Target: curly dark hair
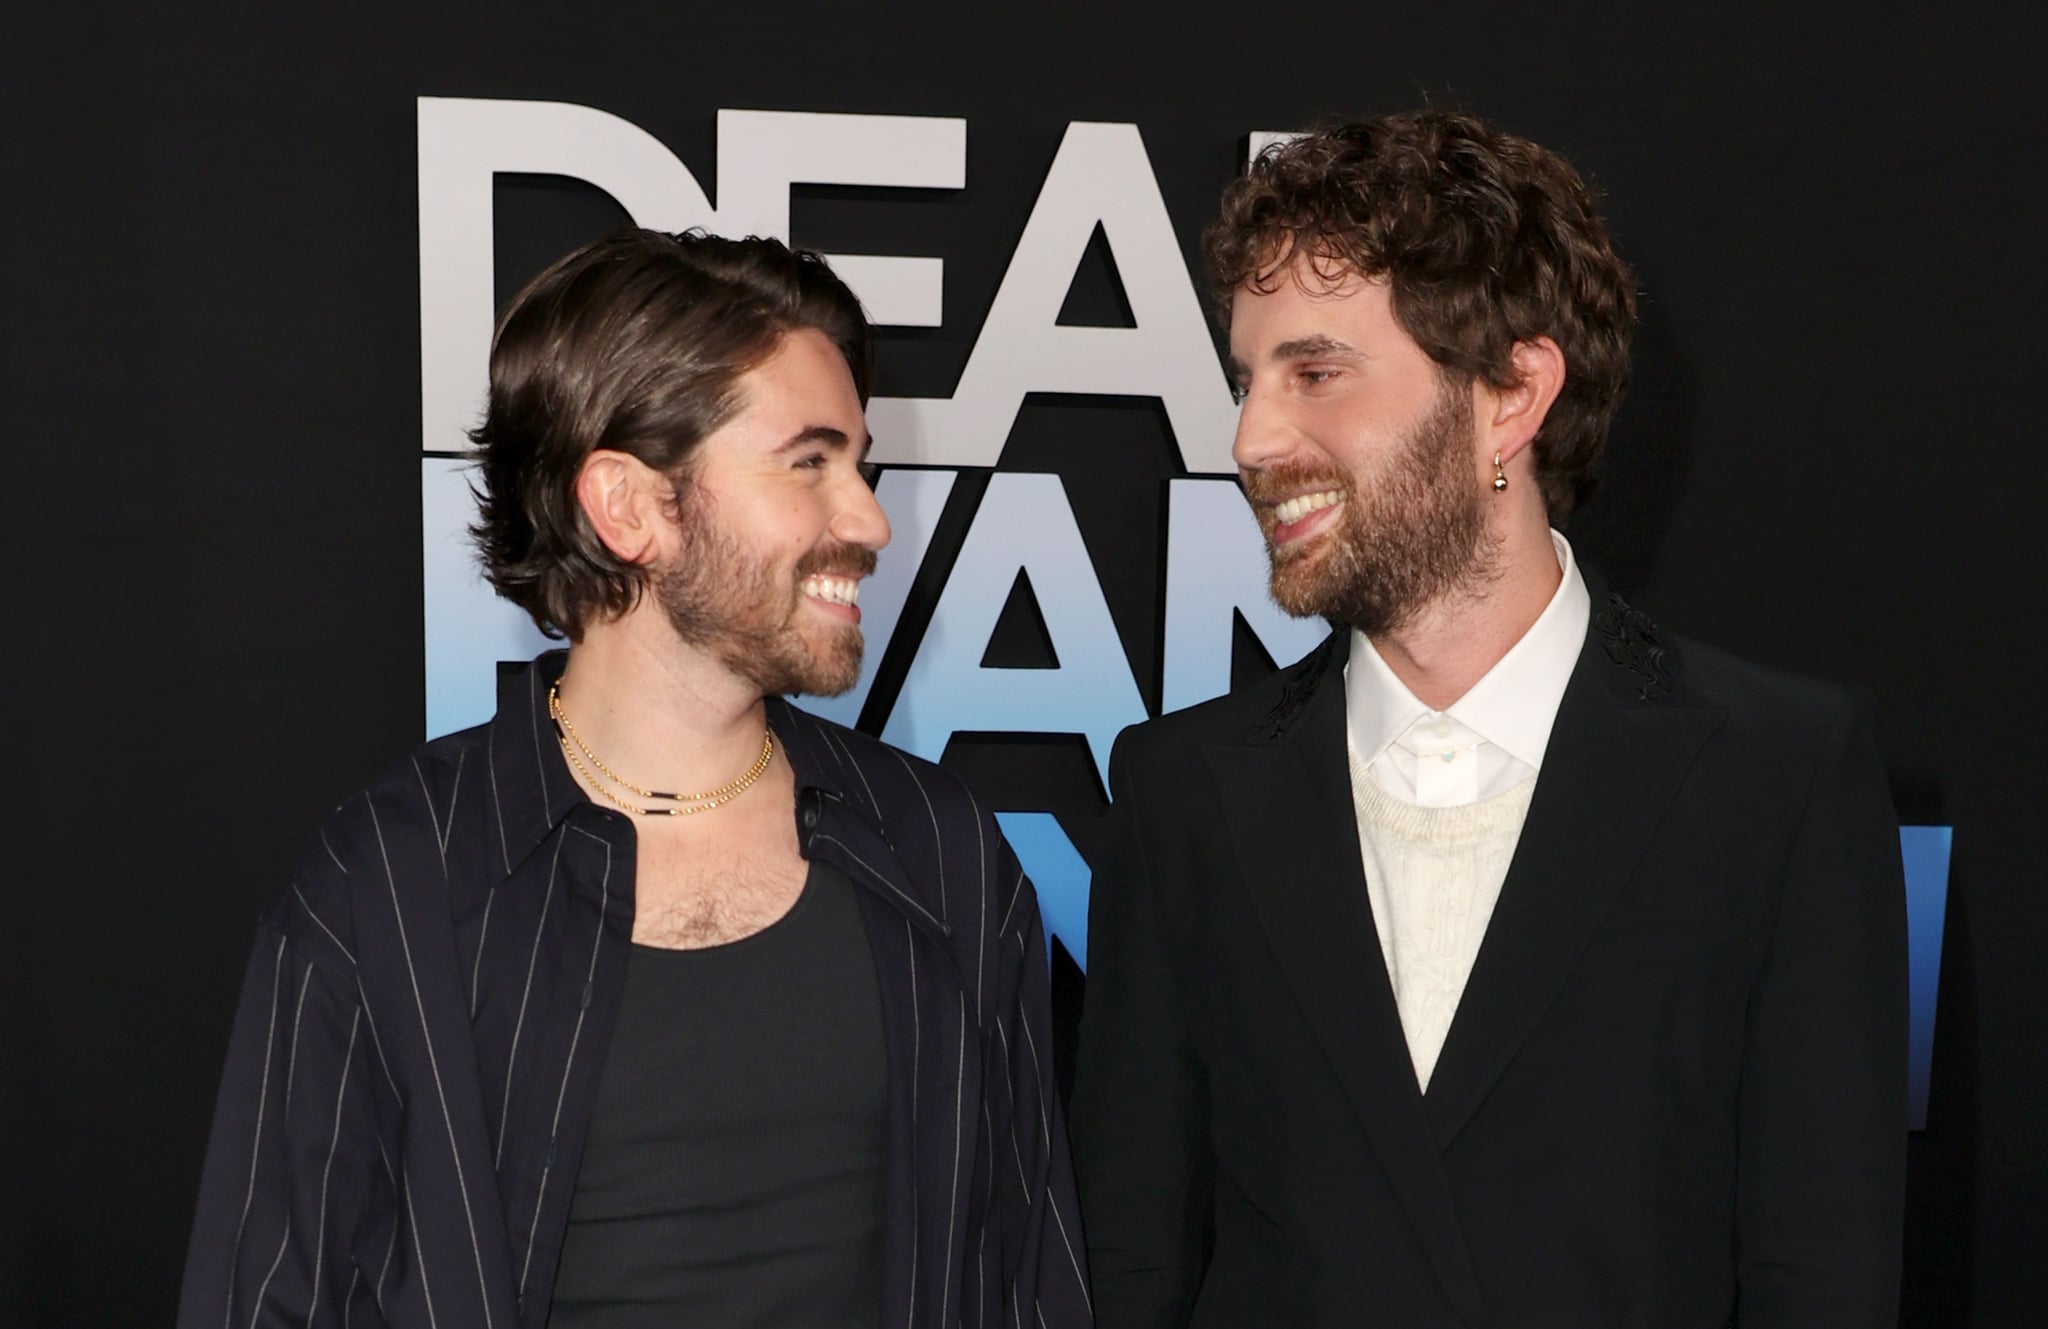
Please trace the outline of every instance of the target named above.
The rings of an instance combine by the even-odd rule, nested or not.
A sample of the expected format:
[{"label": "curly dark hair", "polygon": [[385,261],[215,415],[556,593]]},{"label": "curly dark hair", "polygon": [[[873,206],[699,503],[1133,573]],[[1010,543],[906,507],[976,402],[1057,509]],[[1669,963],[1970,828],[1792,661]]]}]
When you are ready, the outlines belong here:
[{"label": "curly dark hair", "polygon": [[615,557],[594,531],[574,494],[584,459],[600,447],[628,453],[683,485],[695,447],[737,411],[736,380],[770,356],[786,334],[808,327],[826,334],[844,355],[863,406],[869,397],[871,330],[857,298],[817,254],[764,238],[728,239],[692,231],[674,235],[630,227],[573,252],[533,279],[505,308],[493,337],[486,416],[471,434],[480,520],[470,529],[487,578],[499,594],[527,611],[545,634],[578,640],[593,618],[627,612],[644,590],[646,570]]},{"label": "curly dark hair", "polygon": [[1627,384],[1636,299],[1630,269],[1615,252],[1585,180],[1558,155],[1463,112],[1427,111],[1334,126],[1267,148],[1225,193],[1220,217],[1205,230],[1203,243],[1220,320],[1228,328],[1232,296],[1240,287],[1269,292],[1278,280],[1333,276],[1345,269],[1390,282],[1393,313],[1403,328],[1436,363],[1465,382],[1476,377],[1501,390],[1517,382],[1511,356],[1515,343],[1548,335],[1562,350],[1567,378],[1533,444],[1538,480],[1551,515],[1560,519],[1591,493],[1595,464]]}]

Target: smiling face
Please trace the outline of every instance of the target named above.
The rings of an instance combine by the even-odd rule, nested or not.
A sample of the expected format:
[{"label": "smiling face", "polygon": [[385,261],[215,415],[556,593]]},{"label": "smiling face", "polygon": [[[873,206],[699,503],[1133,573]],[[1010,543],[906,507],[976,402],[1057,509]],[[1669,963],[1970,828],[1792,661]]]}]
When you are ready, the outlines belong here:
[{"label": "smiling face", "polygon": [[1325,274],[1297,263],[1264,282],[1271,290],[1240,287],[1232,301],[1231,368],[1243,403],[1232,453],[1270,551],[1272,597],[1294,616],[1326,615],[1373,636],[1402,627],[1427,605],[1490,576],[1492,546],[1483,505],[1491,469],[1477,457],[1473,388],[1442,371],[1395,320],[1388,284],[1344,270]]},{"label": "smiling face", "polygon": [[731,672],[770,693],[836,695],[857,682],[862,654],[858,587],[889,538],[889,526],[862,472],[868,438],[859,397],[843,356],[824,334],[806,328],[786,335],[771,356],[736,381],[740,409],[696,449],[676,501],[680,549],[650,570],[653,597],[682,641],[709,651]]}]

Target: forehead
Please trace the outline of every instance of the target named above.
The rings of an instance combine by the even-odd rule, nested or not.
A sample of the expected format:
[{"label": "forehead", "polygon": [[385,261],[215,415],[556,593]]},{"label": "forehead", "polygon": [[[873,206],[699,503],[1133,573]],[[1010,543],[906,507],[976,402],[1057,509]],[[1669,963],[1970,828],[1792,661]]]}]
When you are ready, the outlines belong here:
[{"label": "forehead", "polygon": [[740,376],[735,385],[740,403],[732,423],[749,422],[771,426],[794,422],[800,428],[816,424],[839,427],[850,435],[857,434],[864,413],[846,360],[832,340],[817,329],[803,328],[784,334],[766,358]]},{"label": "forehead", "polygon": [[1263,280],[1238,286],[1232,298],[1230,339],[1233,356],[1246,363],[1280,345],[1317,336],[1333,336],[1363,348],[1404,341],[1414,345],[1393,315],[1390,282],[1384,277],[1366,278],[1347,266],[1331,267],[1298,259],[1265,275]]}]

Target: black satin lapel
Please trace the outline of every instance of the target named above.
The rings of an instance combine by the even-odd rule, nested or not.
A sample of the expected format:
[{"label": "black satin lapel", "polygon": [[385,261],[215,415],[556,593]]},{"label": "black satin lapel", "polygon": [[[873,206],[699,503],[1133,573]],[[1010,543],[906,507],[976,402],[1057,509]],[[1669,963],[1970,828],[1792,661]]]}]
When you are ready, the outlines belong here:
[{"label": "black satin lapel", "polygon": [[1630,695],[1637,682],[1590,641],[1563,698],[1518,847],[1424,1100],[1435,1143],[1445,1149],[1484,1099],[1557,995],[1633,870],[1698,751],[1723,718],[1719,710]]},{"label": "black satin lapel", "polygon": [[1303,1012],[1321,1042],[1388,1178],[1454,1304],[1469,1323],[1481,1320],[1478,1286],[1436,1147],[1432,1141],[1366,895],[1345,747],[1342,684],[1328,679],[1292,722],[1272,740],[1210,749],[1207,757],[1223,798],[1230,837],[1254,909]]}]

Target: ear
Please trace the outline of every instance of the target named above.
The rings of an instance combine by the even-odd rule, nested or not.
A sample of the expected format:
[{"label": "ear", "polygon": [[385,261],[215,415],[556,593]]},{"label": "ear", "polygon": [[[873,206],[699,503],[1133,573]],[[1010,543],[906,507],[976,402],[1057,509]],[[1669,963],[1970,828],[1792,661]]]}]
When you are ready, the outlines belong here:
[{"label": "ear", "polygon": [[599,448],[586,458],[576,477],[575,497],[591,527],[610,552],[624,562],[639,565],[656,561],[662,541],[674,524],[667,520],[665,507],[672,493],[666,479],[630,454]]},{"label": "ear", "polygon": [[1562,351],[1551,337],[1541,336],[1514,344],[1510,358],[1518,382],[1511,388],[1486,393],[1488,412],[1484,420],[1484,451],[1490,456],[1497,452],[1504,464],[1522,453],[1535,438],[1565,382],[1566,370]]}]

